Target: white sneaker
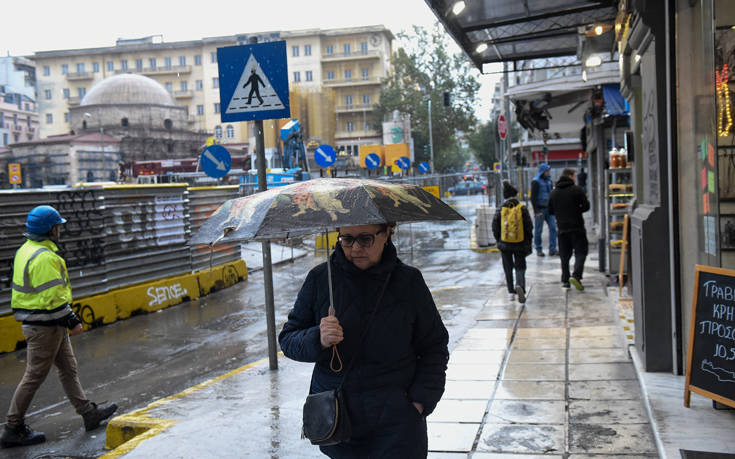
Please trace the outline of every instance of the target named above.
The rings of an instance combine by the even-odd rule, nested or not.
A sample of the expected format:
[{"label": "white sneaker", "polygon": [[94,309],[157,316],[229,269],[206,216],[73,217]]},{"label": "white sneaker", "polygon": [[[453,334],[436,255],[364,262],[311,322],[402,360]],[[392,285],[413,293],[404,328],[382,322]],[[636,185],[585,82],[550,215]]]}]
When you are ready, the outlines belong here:
[{"label": "white sneaker", "polygon": [[514,293],[509,293],[508,296],[508,300],[511,301],[515,301],[516,297],[516,294]]}]

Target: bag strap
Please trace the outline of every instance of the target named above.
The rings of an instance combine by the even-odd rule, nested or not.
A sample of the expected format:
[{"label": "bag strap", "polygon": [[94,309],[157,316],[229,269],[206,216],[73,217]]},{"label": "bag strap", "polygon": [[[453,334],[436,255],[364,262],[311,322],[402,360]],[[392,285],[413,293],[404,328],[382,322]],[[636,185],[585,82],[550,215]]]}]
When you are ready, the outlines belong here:
[{"label": "bag strap", "polygon": [[[357,361],[362,349],[362,345],[367,335],[367,333],[371,325],[388,284],[391,277],[392,271],[388,273],[388,274],[384,282],[374,308],[368,321],[366,326],[362,332],[356,354],[352,358],[344,372],[340,383],[336,390],[342,389],[341,388],[344,383],[347,375],[356,361]],[[336,345],[333,345],[333,350],[336,351]],[[330,366],[331,368],[331,361]]]}]

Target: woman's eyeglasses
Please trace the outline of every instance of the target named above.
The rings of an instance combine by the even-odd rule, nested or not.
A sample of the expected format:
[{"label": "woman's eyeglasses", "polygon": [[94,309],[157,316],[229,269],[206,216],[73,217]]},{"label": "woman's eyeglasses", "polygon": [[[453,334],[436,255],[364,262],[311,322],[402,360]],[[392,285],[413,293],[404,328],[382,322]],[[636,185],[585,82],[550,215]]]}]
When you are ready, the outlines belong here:
[{"label": "woman's eyeglasses", "polygon": [[352,248],[356,241],[360,247],[365,248],[370,248],[374,243],[376,235],[386,231],[382,229],[375,233],[361,233],[356,236],[348,235],[338,235],[339,241],[342,247]]}]

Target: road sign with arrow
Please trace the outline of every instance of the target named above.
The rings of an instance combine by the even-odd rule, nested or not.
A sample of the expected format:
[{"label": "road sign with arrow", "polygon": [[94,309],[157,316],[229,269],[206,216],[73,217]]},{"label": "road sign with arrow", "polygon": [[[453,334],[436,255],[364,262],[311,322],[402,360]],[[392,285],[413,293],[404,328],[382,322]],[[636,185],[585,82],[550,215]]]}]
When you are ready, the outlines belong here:
[{"label": "road sign with arrow", "polygon": [[215,144],[207,147],[202,154],[200,158],[200,165],[203,171],[209,176],[215,178],[220,178],[226,175],[229,171],[231,167],[231,157],[229,152],[225,147]]}]

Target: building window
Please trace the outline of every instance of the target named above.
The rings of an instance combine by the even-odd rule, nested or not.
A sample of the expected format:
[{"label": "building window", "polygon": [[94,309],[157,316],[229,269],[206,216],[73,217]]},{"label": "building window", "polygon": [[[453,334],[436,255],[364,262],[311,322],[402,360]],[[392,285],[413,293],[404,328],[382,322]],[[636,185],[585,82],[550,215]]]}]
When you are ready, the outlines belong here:
[{"label": "building window", "polygon": [[186,81],[181,81],[180,84],[180,90],[183,91],[187,91],[188,89],[188,82]]},{"label": "building window", "polygon": [[347,132],[353,132],[354,130],[354,123],[350,121],[346,122],[346,128]]},{"label": "building window", "polygon": [[157,65],[156,58],[150,58],[149,61],[149,67],[152,69],[156,69]]},{"label": "building window", "polygon": [[68,123],[70,121],[70,117],[69,112],[65,112],[64,115],[64,121]]},{"label": "building window", "polygon": [[53,115],[49,113],[47,114],[46,115],[46,124],[53,124]]},{"label": "building window", "polygon": [[299,46],[292,46],[292,57],[298,57],[299,55]]},{"label": "building window", "polygon": [[362,68],[361,71],[362,80],[368,80],[369,78],[369,73],[370,73],[368,68]]},{"label": "building window", "polygon": [[48,89],[44,90],[44,95],[46,100],[51,100],[52,98],[52,90]]},{"label": "building window", "polygon": [[300,73],[301,72],[297,71],[293,73],[293,81],[296,82],[300,82]]},{"label": "building window", "polygon": [[330,55],[334,53],[334,49],[333,45],[327,45],[325,48],[325,54]]},{"label": "building window", "polygon": [[352,70],[350,69],[346,69],[344,72],[344,77],[346,81],[350,81],[352,78]]},{"label": "building window", "polygon": [[125,71],[127,71],[128,67],[128,61],[126,60],[121,60],[120,63],[121,69]]},{"label": "building window", "polygon": [[50,76],[50,67],[46,65],[44,66],[43,67],[43,75],[46,76]]},{"label": "building window", "polygon": [[213,63],[217,63],[217,53],[215,52],[211,52],[210,55],[210,62]]},{"label": "building window", "polygon": [[370,95],[368,94],[364,94],[362,97],[362,101],[363,105],[369,105],[370,103]]},{"label": "building window", "polygon": [[[220,103],[214,103],[214,113],[220,113]],[[221,133],[220,136],[221,138]]]},{"label": "building window", "polygon": [[313,80],[313,76],[312,71],[305,71],[305,80],[307,81],[311,81]]},{"label": "building window", "polygon": [[202,64],[202,59],[201,55],[195,55],[194,58],[194,65],[197,66],[201,66]]},{"label": "building window", "polygon": [[311,56],[311,46],[310,44],[306,44],[305,46],[304,44],[304,55],[307,56]]},{"label": "building window", "polygon": [[128,118],[125,117],[121,119],[121,126],[123,127],[127,127],[129,126],[129,122]]},{"label": "building window", "polygon": [[186,64],[186,56],[179,56],[179,65],[181,66],[185,66]]},{"label": "building window", "polygon": [[334,80],[334,75],[335,77],[334,71],[327,71],[327,80]]},{"label": "building window", "polygon": [[168,92],[172,92],[173,90],[173,86],[172,82],[166,82],[165,84],[165,88]]},{"label": "building window", "polygon": [[369,131],[370,129],[370,123],[368,121],[364,121],[363,131]]},{"label": "building window", "polygon": [[197,115],[204,115],[204,106],[202,105],[197,105]]},{"label": "building window", "polygon": [[203,81],[201,80],[196,80],[195,83],[195,89],[198,90],[203,90]]},{"label": "building window", "polygon": [[86,94],[86,88],[80,87],[81,88],[77,88],[78,96],[80,99],[84,97]]},{"label": "building window", "polygon": [[140,72],[143,68],[143,63],[142,59],[136,59],[136,70]]},{"label": "building window", "polygon": [[3,133],[3,141],[2,145],[8,145],[9,137],[7,133]]},{"label": "building window", "polygon": [[349,95],[345,96],[345,105],[348,106],[352,106],[353,102],[353,98],[352,95]]},{"label": "building window", "polygon": [[76,69],[77,73],[84,73],[85,69],[85,64],[83,63],[77,63],[76,65]]},{"label": "building window", "polygon": [[69,99],[70,97],[70,89],[68,88],[64,88],[62,91],[64,100],[65,99]]},{"label": "building window", "polygon": [[220,138],[222,138],[222,130],[221,126],[216,126],[214,131],[215,137]]},{"label": "building window", "polygon": [[218,77],[213,77],[212,80],[213,88],[215,89],[219,88],[219,81]]},{"label": "building window", "polygon": [[368,53],[368,43],[366,42],[361,42],[360,45],[361,52],[363,55],[367,55]]},{"label": "building window", "polygon": [[100,69],[99,62],[93,62],[93,72],[95,73],[99,73]]},{"label": "building window", "polygon": [[226,130],[226,137],[231,139],[234,138],[234,129],[232,125],[227,125]]},{"label": "building window", "polygon": [[171,69],[172,67],[172,61],[170,57],[165,57],[164,61],[164,65],[166,69]]},{"label": "building window", "polygon": [[351,53],[350,49],[350,45],[351,44],[347,43],[343,45],[343,51],[345,56],[350,55]]},{"label": "building window", "polygon": [[107,61],[107,71],[111,71],[110,72],[114,71],[114,62],[112,61]]},{"label": "building window", "polygon": [[67,75],[68,73],[68,65],[66,64],[62,64],[61,71],[62,69],[62,75]]}]

